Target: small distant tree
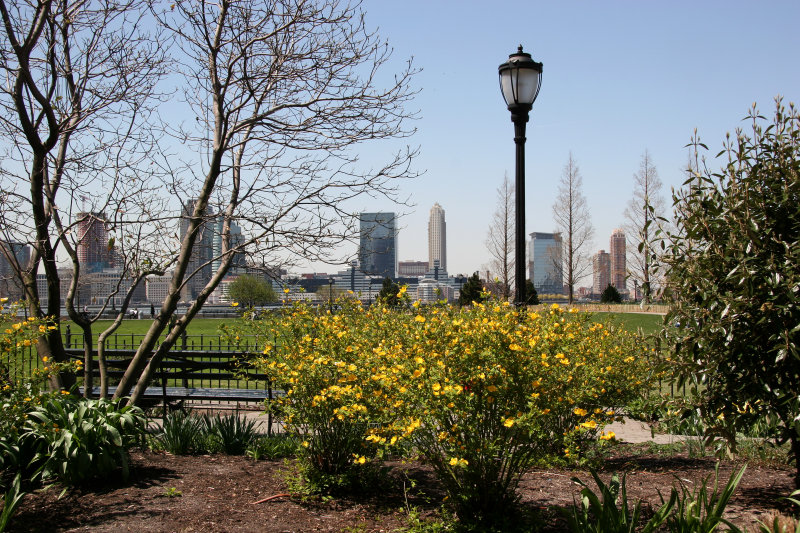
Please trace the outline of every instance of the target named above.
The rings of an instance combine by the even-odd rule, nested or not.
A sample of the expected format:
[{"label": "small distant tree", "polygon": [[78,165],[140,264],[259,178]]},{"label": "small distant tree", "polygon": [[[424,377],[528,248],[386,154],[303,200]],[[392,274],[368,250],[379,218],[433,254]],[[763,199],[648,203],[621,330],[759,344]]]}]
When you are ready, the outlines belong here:
[{"label": "small distant tree", "polygon": [[497,273],[497,278],[492,288],[492,292],[500,299],[508,300],[511,296],[514,282],[515,262],[515,211],[514,207],[515,191],[506,174],[501,185],[497,190],[497,207],[493,215],[485,243],[491,259],[490,264],[491,270]]},{"label": "small distant tree", "polygon": [[477,272],[468,278],[467,282],[462,286],[458,302],[461,305],[470,305],[474,302],[482,302],[485,298],[483,290],[483,284],[479,277]]},{"label": "small distant tree", "polygon": [[229,290],[229,295],[232,300],[249,307],[275,302],[277,298],[270,283],[263,279],[247,274],[239,275],[231,284]]},{"label": "small distant tree", "polygon": [[[667,256],[666,295],[671,307],[665,323],[678,325],[665,331],[683,380],[697,384],[698,406],[711,435],[722,435],[735,447],[737,430],[749,429],[755,421],[771,423],[781,441],[790,441],[796,467],[796,485],[800,488],[800,339],[798,293],[800,280],[800,117],[793,105],[787,112],[778,99],[774,120],[767,125],[754,106],[749,115],[752,125],[746,136],[741,130],[725,143],[723,169],[710,173],[702,160],[696,162],[682,188],[673,194],[677,229]],[[696,152],[703,146],[695,135],[693,143]]]},{"label": "small distant tree", "polygon": [[383,281],[382,287],[378,295],[377,299],[386,305],[391,307],[395,307],[399,305],[400,300],[398,295],[400,291],[399,285],[387,276]]},{"label": "small distant tree", "polygon": [[527,278],[526,283],[526,303],[529,305],[537,305],[541,302],[539,302],[538,294],[531,280]]},{"label": "small distant tree", "polygon": [[581,172],[570,151],[568,161],[564,167],[558,189],[557,197],[553,207],[554,222],[562,236],[562,251],[563,257],[555,258],[557,270],[562,270],[565,275],[565,284],[568,290],[568,302],[573,304],[575,288],[583,277],[590,271],[592,264],[588,251],[591,245],[594,232],[587,202],[582,190],[583,186]]},{"label": "small distant tree", "polygon": [[621,296],[619,292],[613,285],[609,284],[606,288],[601,295],[600,301],[603,303],[621,303]]},{"label": "small distant tree", "polygon": [[655,280],[660,269],[661,245],[663,243],[665,204],[661,191],[663,186],[648,150],[642,155],[639,171],[633,176],[634,180],[633,195],[624,211],[625,221],[624,227],[628,242],[629,273],[632,280],[641,287],[644,302],[650,302]]}]

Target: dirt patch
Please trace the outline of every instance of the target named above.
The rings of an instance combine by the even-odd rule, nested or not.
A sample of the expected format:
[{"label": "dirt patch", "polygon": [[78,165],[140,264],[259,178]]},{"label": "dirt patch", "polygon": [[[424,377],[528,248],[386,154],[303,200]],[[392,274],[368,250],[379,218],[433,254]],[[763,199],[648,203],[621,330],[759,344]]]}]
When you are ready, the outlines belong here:
[{"label": "dirt patch", "polygon": [[[127,482],[120,481],[72,489],[59,499],[60,488],[55,487],[26,496],[10,527],[10,531],[62,531],[255,532],[389,532],[408,526],[405,504],[418,508],[423,517],[436,517],[443,495],[429,469],[417,464],[391,464],[389,485],[364,497],[337,498],[311,501],[282,496],[263,503],[253,502],[288,492],[283,471],[288,467],[281,461],[255,461],[245,458],[220,455],[189,457],[138,451],[133,453],[131,477]],[[606,482],[613,472],[626,472],[629,499],[641,499],[645,506],[657,507],[660,502],[659,491],[666,496],[677,478],[692,488],[714,472],[714,459],[691,459],[683,455],[664,457],[634,453],[633,445],[623,445],[607,463],[601,475]],[[755,519],[764,520],[778,505],[777,498],[792,493],[793,471],[786,469],[750,465],[728,509],[728,519],[754,530]],[[565,526],[556,509],[570,507],[581,488],[570,479],[576,476],[590,483],[591,476],[586,472],[538,468],[525,474],[519,487],[523,506],[540,510],[547,531],[561,531]],[[723,463],[719,476],[725,482],[737,464]]]}]

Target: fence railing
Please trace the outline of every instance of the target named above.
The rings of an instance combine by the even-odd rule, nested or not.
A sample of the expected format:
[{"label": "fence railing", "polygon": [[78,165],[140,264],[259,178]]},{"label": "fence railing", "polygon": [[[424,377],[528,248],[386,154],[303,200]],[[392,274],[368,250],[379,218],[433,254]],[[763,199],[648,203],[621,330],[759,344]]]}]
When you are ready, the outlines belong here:
[{"label": "fence railing", "polygon": [[[266,377],[258,373],[246,363],[250,358],[262,351],[255,337],[244,337],[235,342],[219,335],[186,335],[178,340],[162,363],[159,372],[173,376],[164,383],[157,377],[155,384],[168,386],[240,389],[265,389]],[[118,334],[110,336],[106,343],[106,356],[110,385],[116,385],[127,367],[134,352],[143,339],[144,334]],[[0,378],[15,381],[31,375],[35,369],[41,370],[47,365],[37,356],[35,346],[16,349],[5,356],[0,366]],[[66,352],[74,359],[83,359],[83,340],[81,335],[63,336]],[[96,359],[96,344],[92,345],[94,360],[92,366],[93,381],[95,386],[99,384],[99,378]],[[83,386],[83,373],[77,376],[78,386]]]}]

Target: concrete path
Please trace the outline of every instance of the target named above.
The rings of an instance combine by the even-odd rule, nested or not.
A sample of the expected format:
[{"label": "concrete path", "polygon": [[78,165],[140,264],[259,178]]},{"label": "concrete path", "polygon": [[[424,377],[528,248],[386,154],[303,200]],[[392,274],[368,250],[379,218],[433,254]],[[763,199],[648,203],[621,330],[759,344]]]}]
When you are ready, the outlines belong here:
[{"label": "concrete path", "polygon": [[632,443],[653,442],[657,444],[670,444],[686,440],[686,437],[682,435],[664,434],[657,434],[653,435],[650,427],[648,424],[628,418],[624,418],[622,422],[614,422],[606,427],[604,431],[612,431],[616,434],[616,439],[622,442]]},{"label": "concrete path", "polygon": [[[605,431],[613,431],[620,442],[633,443],[653,442],[657,444],[670,444],[684,441],[688,438],[684,435],[662,434],[652,434],[650,426],[645,423],[625,417],[622,422],[615,422],[605,427]],[[227,406],[215,405],[196,408],[196,412],[200,413],[217,411],[226,414],[237,412],[256,423],[256,427],[259,432],[267,433],[267,415],[259,410],[237,410],[235,405]],[[157,418],[151,421],[152,427],[160,427],[161,420]],[[273,431],[277,433],[281,431],[279,424],[273,421]]]}]

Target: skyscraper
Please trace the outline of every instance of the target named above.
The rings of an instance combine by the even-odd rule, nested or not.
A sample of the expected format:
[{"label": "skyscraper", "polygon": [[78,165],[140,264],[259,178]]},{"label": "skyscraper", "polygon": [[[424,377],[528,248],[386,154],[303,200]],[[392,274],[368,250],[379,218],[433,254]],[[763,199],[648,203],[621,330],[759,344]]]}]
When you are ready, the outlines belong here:
[{"label": "skyscraper", "polygon": [[627,275],[626,264],[626,237],[622,229],[615,229],[612,233],[610,240],[610,283],[621,293],[626,291],[626,279]]},{"label": "skyscraper", "polygon": [[603,250],[601,250],[593,256],[593,293],[597,295],[601,295],[611,283],[611,264],[610,255]]},{"label": "skyscraper", "polygon": [[[196,229],[197,236],[191,254],[187,270],[187,275],[195,273],[193,277],[187,281],[182,290],[182,299],[187,300],[194,300],[212,276],[213,240],[213,223],[204,217],[204,221]],[[180,224],[180,239],[184,239],[189,228],[191,215],[192,216],[198,199],[190,199],[183,206]]]},{"label": "skyscraper", "polygon": [[0,241],[0,295],[8,298],[13,301],[22,299],[24,295],[24,291],[20,280],[16,275],[15,261],[22,269],[26,269],[30,260],[30,248],[27,244],[12,242],[4,242]]},{"label": "skyscraper", "polygon": [[109,246],[106,224],[107,220],[104,213],[90,212],[81,212],[76,215],[77,225],[77,238],[76,249],[79,263],[86,272],[97,272],[113,266],[113,251]]},{"label": "skyscraper", "polygon": [[547,233],[535,232],[530,234],[530,251],[529,276],[538,294],[561,294],[563,290],[562,241],[561,233]]},{"label": "skyscraper", "polygon": [[445,210],[436,202],[430,211],[428,227],[428,246],[429,250],[428,269],[434,269],[434,261],[438,260],[440,269],[447,272],[446,249],[446,233]]},{"label": "skyscraper", "polygon": [[365,274],[394,278],[396,274],[397,256],[397,237],[395,213],[385,212],[377,212],[373,213],[360,213],[360,235],[359,258],[362,270]]}]

